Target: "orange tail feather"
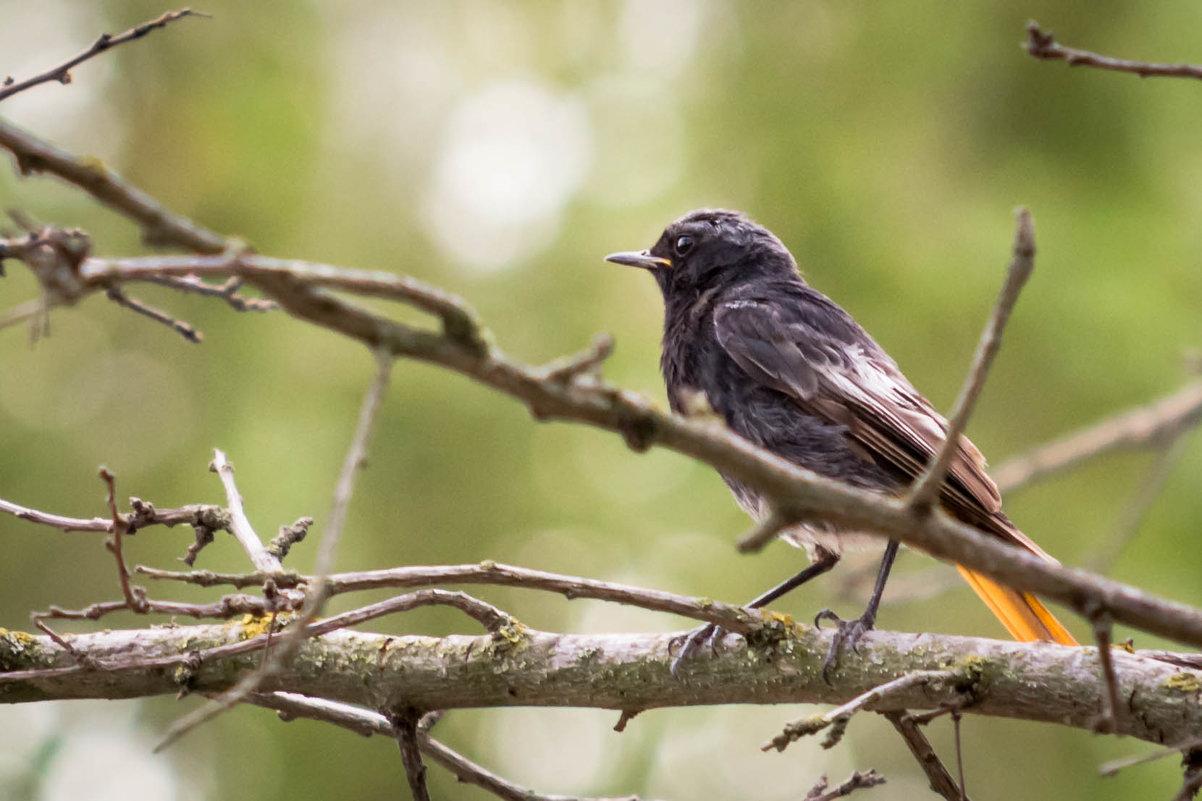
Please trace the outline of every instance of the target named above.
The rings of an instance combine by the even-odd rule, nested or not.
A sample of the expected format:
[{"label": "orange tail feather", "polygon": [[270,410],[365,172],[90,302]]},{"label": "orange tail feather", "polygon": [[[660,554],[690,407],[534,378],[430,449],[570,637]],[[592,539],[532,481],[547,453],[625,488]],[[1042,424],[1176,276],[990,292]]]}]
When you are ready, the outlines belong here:
[{"label": "orange tail feather", "polygon": [[998,583],[984,575],[957,565],[958,570],[976,593],[1016,640],[1052,642],[1067,645],[1078,645],[1077,641],[1053,615],[1032,595],[1014,590]]}]

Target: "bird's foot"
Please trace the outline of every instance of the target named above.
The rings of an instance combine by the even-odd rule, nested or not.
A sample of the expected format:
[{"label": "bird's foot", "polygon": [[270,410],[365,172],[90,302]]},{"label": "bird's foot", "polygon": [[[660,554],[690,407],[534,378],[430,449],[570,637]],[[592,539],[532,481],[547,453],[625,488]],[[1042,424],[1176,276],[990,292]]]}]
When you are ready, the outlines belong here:
[{"label": "bird's foot", "polygon": [[684,636],[680,643],[680,648],[670,667],[670,671],[673,677],[678,677],[681,666],[690,658],[704,645],[708,644],[712,654],[716,651],[717,643],[725,634],[725,630],[715,624],[709,623],[696,629]]},{"label": "bird's foot", "polygon": [[830,608],[821,610],[815,617],[814,621],[815,627],[820,627],[821,621],[826,620],[834,622],[837,627],[830,647],[823,663],[823,679],[829,684],[829,676],[832,670],[836,667],[840,650],[845,646],[850,648],[857,653],[856,646],[864,633],[872,629],[875,624],[875,614],[873,610],[868,610],[859,618],[849,621],[842,620]]}]

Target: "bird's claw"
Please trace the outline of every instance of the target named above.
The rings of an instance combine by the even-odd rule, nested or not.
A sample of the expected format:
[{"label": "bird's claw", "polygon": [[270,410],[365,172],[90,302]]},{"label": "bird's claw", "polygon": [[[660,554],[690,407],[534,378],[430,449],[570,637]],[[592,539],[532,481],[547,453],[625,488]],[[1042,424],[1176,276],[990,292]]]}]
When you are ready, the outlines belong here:
[{"label": "bird's claw", "polygon": [[856,619],[849,621],[845,621],[840,618],[830,609],[823,609],[815,616],[814,623],[815,627],[820,627],[821,621],[828,620],[836,623],[836,629],[829,649],[823,663],[823,679],[829,684],[829,676],[837,664],[840,650],[845,646],[850,648],[858,654],[856,647],[863,634],[872,629],[875,622],[875,615],[868,612]]},{"label": "bird's claw", "polygon": [[712,653],[716,652],[717,642],[725,635],[725,630],[715,624],[711,623],[700,627],[685,635],[680,645],[680,650],[670,666],[670,673],[678,679],[680,668],[700,647],[708,642]]}]

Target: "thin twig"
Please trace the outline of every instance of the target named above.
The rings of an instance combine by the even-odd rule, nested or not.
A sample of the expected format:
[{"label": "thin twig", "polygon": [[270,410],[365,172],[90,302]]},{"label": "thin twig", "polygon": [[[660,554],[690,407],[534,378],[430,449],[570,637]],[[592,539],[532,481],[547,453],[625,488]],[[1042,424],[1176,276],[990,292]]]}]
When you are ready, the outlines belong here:
[{"label": "thin twig", "polygon": [[757,523],[752,529],[741,536],[736,542],[736,548],[741,552],[745,553],[757,551],[773,540],[785,529],[797,521],[785,515],[776,508],[772,508],[768,515]]},{"label": "thin twig", "polygon": [[114,555],[118,571],[119,582],[127,608],[136,613],[142,614],[147,611],[147,601],[144,590],[132,586],[130,582],[130,573],[123,556],[123,543],[128,527],[117,507],[115,492],[115,476],[106,468],[102,467],[98,474],[107,487],[107,496],[106,501],[110,509],[112,529],[106,546]]},{"label": "thin twig", "polygon": [[413,801],[431,801],[426,780],[426,769],[421,756],[417,733],[417,724],[423,714],[418,710],[408,707],[394,712],[389,718],[401,753],[402,761],[411,791]]},{"label": "thin twig", "polygon": [[[305,718],[330,723],[364,736],[376,735],[394,737],[394,729],[386,717],[378,713],[346,704],[284,692],[250,694],[245,700],[258,706],[276,710],[283,719]],[[426,715],[418,724],[416,733],[420,750],[434,762],[451,772],[461,782],[477,786],[506,801],[638,801],[637,795],[619,799],[587,799],[575,796],[543,795],[507,781],[429,736],[428,723],[433,715]]]},{"label": "thin twig", "polygon": [[[227,512],[219,506],[204,504],[197,504],[176,508],[159,508],[139,498],[130,498],[132,513],[120,516],[129,533],[155,525],[170,527],[182,524],[195,526],[202,525],[217,530],[227,530],[230,524]],[[0,511],[30,522],[69,532],[85,531],[110,533],[115,529],[112,518],[95,517],[88,519],[68,517],[38,510],[0,499]]]},{"label": "thin twig", "polygon": [[1202,67],[1183,63],[1176,64],[1143,62],[1114,58],[1083,50],[1063,46],[1056,42],[1051,32],[1042,30],[1037,22],[1030,20],[1027,25],[1028,40],[1023,45],[1028,54],[1038,59],[1051,60],[1063,60],[1070,66],[1086,66],[1106,70],[1136,74],[1143,78],[1152,77],[1182,77],[1202,79]]},{"label": "thin twig", "polygon": [[866,789],[887,783],[885,777],[870,769],[863,774],[857,771],[853,772],[849,778],[835,787],[828,789],[828,781],[825,775],[821,776],[818,783],[807,793],[802,801],[830,801],[847,796],[858,789]]},{"label": "thin twig", "polygon": [[[65,650],[74,660],[76,664],[71,668],[62,669],[71,672],[106,667],[102,662],[89,654],[84,653],[75,648],[71,642],[45,624],[44,620],[50,616],[46,613],[33,612],[30,617],[31,622],[53,642]],[[10,678],[17,671],[8,671],[0,674],[0,681]],[[38,674],[44,675],[47,671],[37,671]],[[125,602],[120,602],[122,609]]]},{"label": "thin twig", "polygon": [[1012,491],[1112,450],[1129,450],[1160,446],[1168,436],[1202,422],[1202,381],[1194,381],[1179,390],[1152,403],[1123,412],[1084,429],[1040,446],[1029,452],[1006,462],[992,473],[1001,492]]},{"label": "thin twig", "polygon": [[1029,210],[1021,207],[1017,212],[1017,218],[1012,257],[1005,282],[988,323],[979,341],[970,370],[951,412],[944,442],[924,473],[915,481],[908,500],[911,509],[918,513],[924,513],[929,510],[937,497],[947,471],[961,446],[960,439],[975,406],[992,363],[1000,347],[1002,333],[1021,292],[1034,267],[1035,246],[1033,226]]},{"label": "thin twig", "polygon": [[591,798],[553,794],[542,794],[508,781],[495,773],[468,759],[437,740],[426,737],[422,740],[422,751],[433,761],[456,776],[460,782],[477,786],[505,801],[639,801],[639,796],[634,795],[617,798]]},{"label": "thin twig", "polygon": [[165,27],[172,22],[186,16],[208,17],[208,15],[187,8],[177,11],[169,12],[116,35],[103,34],[86,50],[77,56],[62,64],[24,81],[14,83],[10,77],[0,89],[0,101],[40,84],[55,81],[65,84],[71,83],[70,70],[82,63],[117,46],[141,38],[156,29]]},{"label": "thin twig", "polygon": [[246,553],[255,569],[263,573],[275,573],[283,571],[282,565],[277,558],[268,553],[245,513],[242,498],[234,479],[234,468],[223,451],[219,449],[214,449],[214,458],[210,465],[210,470],[218,474],[226,491],[228,510],[230,518],[230,531]]},{"label": "thin twig", "polygon": [[1122,705],[1119,687],[1111,649],[1112,639],[1112,623],[1104,612],[1100,612],[1091,617],[1091,624],[1097,649],[1099,670],[1102,682],[1101,705],[1101,713],[1094,729],[1100,733],[1121,733],[1122,729],[1120,717]]},{"label": "thin twig", "polygon": [[943,716],[957,714],[969,706],[970,699],[965,697],[955,699],[955,703],[941,705],[933,709],[922,712],[914,712],[908,711],[907,716],[917,725],[924,726],[936,719]]},{"label": "thin twig", "polygon": [[962,716],[960,710],[952,710],[951,714],[952,716],[955,746],[958,778],[959,797],[960,801],[967,801],[966,785],[961,732]]},{"label": "thin twig", "polygon": [[487,631],[494,634],[515,625],[513,618],[496,607],[463,592],[437,589],[423,589],[335,615],[309,624],[303,631],[303,638],[310,638],[353,626],[395,613],[407,611],[423,606],[442,605],[458,609],[481,625]]},{"label": "thin twig", "polygon": [[165,275],[146,278],[148,282],[168,287],[183,292],[223,299],[233,309],[240,312],[253,311],[263,313],[278,309],[278,305],[271,301],[258,298],[248,298],[236,292],[242,285],[242,280],[232,276],[220,285],[209,284],[195,276],[173,276]]},{"label": "thin twig", "polygon": [[932,791],[938,794],[948,801],[969,801],[951,774],[938,757],[931,744],[914,720],[905,711],[889,711],[882,713],[890,722],[902,737],[927,777]]},{"label": "thin twig", "polygon": [[305,516],[298,519],[291,525],[281,526],[277,535],[266,546],[267,551],[282,561],[288,554],[294,545],[304,540],[307,535],[309,529],[315,522],[312,517]]},{"label": "thin twig", "polygon": [[[218,602],[199,604],[144,599],[142,609],[136,611],[174,616],[185,616],[201,619],[205,618],[226,619],[247,614],[258,616],[276,611],[279,605],[260,597],[243,594],[224,595]],[[34,613],[40,619],[97,620],[110,613],[132,608],[127,600],[122,601],[98,602],[77,610],[65,609],[52,604],[46,612]]]},{"label": "thin twig", "polygon": [[277,711],[283,721],[290,722],[298,717],[330,723],[365,737],[376,735],[393,737],[392,727],[383,715],[357,706],[289,692],[272,692],[268,693],[251,693],[244,700],[248,703]]},{"label": "thin twig", "polygon": [[111,532],[113,527],[112,519],[108,518],[95,517],[89,519],[73,518],[41,511],[5,500],[0,499],[0,512],[8,513],[20,519],[58,529],[64,532],[88,531],[97,532]]},{"label": "thin twig", "polygon": [[774,750],[783,751],[791,742],[831,727],[831,731],[822,744],[824,748],[831,748],[840,741],[848,723],[854,714],[894,694],[909,690],[917,685],[925,685],[935,682],[947,682],[955,679],[957,675],[953,671],[942,670],[938,671],[918,671],[906,674],[871,689],[848,702],[825,713],[787,723],[782,732],[761,746],[762,751]]},{"label": "thin twig", "polygon": [[117,286],[111,286],[106,291],[106,297],[119,305],[167,326],[173,329],[187,340],[195,344],[200,344],[203,340],[203,335],[188,323],[172,316],[166,312],[136,298],[130,296]]},{"label": "thin twig", "polygon": [[326,598],[328,577],[334,565],[338,546],[349,508],[357,475],[366,464],[368,443],[390,381],[393,356],[382,350],[376,352],[377,374],[362,403],[357,425],[337,482],[331,507],[319,546],[315,564],[315,576],[309,587],[306,608],[302,621],[306,624],[319,614]]},{"label": "thin twig", "polygon": [[1196,738],[1177,746],[1171,746],[1156,750],[1146,754],[1126,757],[1106,762],[1099,767],[1099,775],[1103,777],[1113,777],[1123,770],[1135,766],[1158,760],[1170,756],[1181,756],[1183,752],[1202,747],[1202,738]]},{"label": "thin twig", "polygon": [[224,573],[205,570],[185,571],[169,571],[138,564],[134,569],[135,573],[141,574],[153,579],[178,581],[203,587],[224,586],[233,586],[237,588],[260,586],[269,578],[275,581],[279,587],[293,587],[308,580],[295,571],[286,571],[282,573]]},{"label": "thin twig", "polygon": [[46,310],[44,301],[40,298],[23,302],[0,315],[0,329],[21,323],[31,319],[35,319],[44,314]]},{"label": "thin twig", "polygon": [[[335,574],[329,577],[327,586],[330,595],[384,588],[402,588],[449,584],[480,584],[515,587],[559,593],[570,599],[590,598],[680,615],[692,619],[715,624],[728,631],[745,634],[763,623],[762,613],[717,601],[617,583],[548,572],[485,561],[475,564],[436,566],[412,566]],[[206,571],[173,572],[140,566],[135,571],[157,579],[180,581],[205,586],[231,585],[237,587],[257,586],[265,579],[264,574],[223,574]],[[312,581],[310,577],[284,573],[303,584]]]},{"label": "thin twig", "polygon": [[614,340],[609,334],[598,334],[594,338],[589,348],[577,354],[560,358],[546,364],[540,369],[546,379],[556,381],[569,381],[580,375],[595,374],[599,372],[601,364],[613,353]]},{"label": "thin twig", "polygon": [[1112,532],[1091,549],[1093,553],[1089,561],[1090,568],[1096,572],[1107,574],[1117,561],[1125,548],[1138,533],[1141,525],[1164,487],[1185,450],[1186,439],[1183,431],[1169,439],[1155,455],[1152,463],[1143,474],[1137,488],[1120,509]]}]

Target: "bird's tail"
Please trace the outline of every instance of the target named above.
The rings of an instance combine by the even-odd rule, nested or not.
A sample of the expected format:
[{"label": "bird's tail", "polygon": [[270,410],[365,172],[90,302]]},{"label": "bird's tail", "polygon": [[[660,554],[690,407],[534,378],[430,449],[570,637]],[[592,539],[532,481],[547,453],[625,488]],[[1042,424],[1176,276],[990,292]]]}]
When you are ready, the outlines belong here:
[{"label": "bird's tail", "polygon": [[1065,645],[1078,645],[1076,640],[1039,600],[1027,593],[1020,592],[1005,586],[984,575],[957,565],[958,570],[976,593],[1016,640],[1053,642]]}]

